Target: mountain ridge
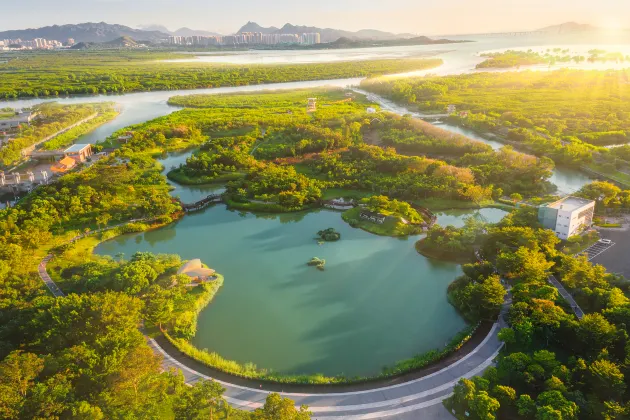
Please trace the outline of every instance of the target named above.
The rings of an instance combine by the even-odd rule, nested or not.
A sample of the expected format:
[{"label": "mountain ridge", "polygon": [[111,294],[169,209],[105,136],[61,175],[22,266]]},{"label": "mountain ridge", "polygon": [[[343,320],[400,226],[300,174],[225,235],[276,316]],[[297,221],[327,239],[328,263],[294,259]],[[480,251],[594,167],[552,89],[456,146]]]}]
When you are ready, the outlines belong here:
[{"label": "mountain ridge", "polygon": [[392,40],[396,39],[414,37],[414,34],[398,34],[372,29],[363,29],[355,32],[330,28],[322,28],[311,26],[295,25],[287,23],[280,28],[273,27],[264,27],[254,22],[250,21],[237,31],[237,33],[250,32],[259,32],[269,34],[278,33],[276,34],[311,33],[315,32],[320,33],[322,43],[327,43],[334,42],[341,38],[347,38],[353,40]]},{"label": "mountain ridge", "polygon": [[127,26],[102,22],[88,22],[77,24],[55,25],[38,28],[31,28],[19,30],[0,31],[0,39],[27,39],[42,38],[64,42],[69,38],[73,38],[77,42],[108,42],[116,40],[122,37],[129,37],[135,40],[150,41],[156,41],[168,37],[168,34],[157,31],[150,31],[138,29],[134,29]]}]

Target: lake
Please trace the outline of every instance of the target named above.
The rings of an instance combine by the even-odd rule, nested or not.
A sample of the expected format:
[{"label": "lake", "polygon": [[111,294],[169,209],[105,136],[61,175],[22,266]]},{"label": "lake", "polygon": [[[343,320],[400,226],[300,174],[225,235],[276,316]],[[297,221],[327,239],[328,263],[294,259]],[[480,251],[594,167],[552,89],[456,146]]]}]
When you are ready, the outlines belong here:
[{"label": "lake", "polygon": [[[358,375],[372,375],[400,360],[436,348],[441,348],[467,324],[447,301],[446,292],[449,283],[462,273],[459,265],[426,259],[415,251],[414,244],[418,237],[400,238],[380,237],[349,226],[341,218],[340,213],[325,210],[306,213],[274,215],[258,215],[227,210],[224,205],[218,205],[188,216],[159,230],[123,236],[99,245],[95,251],[99,254],[113,255],[123,252],[127,257],[138,251],[179,254],[184,259],[198,258],[225,276],[224,285],[213,301],[200,315],[197,334],[192,341],[198,347],[215,351],[227,358],[286,373],[312,373]],[[343,236],[339,242],[318,245],[314,238],[317,230],[334,227]],[[326,260],[326,270],[321,272],[305,263],[316,256]]]}]

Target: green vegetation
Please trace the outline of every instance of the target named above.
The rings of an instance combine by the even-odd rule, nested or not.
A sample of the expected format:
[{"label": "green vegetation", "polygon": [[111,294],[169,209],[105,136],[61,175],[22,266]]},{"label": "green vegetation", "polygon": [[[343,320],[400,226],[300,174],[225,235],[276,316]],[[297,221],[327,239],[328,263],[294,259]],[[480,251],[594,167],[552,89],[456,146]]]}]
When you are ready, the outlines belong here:
[{"label": "green vegetation", "polygon": [[479,245],[479,238],[488,226],[474,217],[470,217],[465,220],[465,226],[459,229],[452,226],[443,227],[439,225],[432,226],[429,230],[426,237],[420,240],[416,244],[416,250],[423,255],[432,258],[449,261],[462,262],[464,263],[469,262],[474,258],[473,253],[474,247]]},{"label": "green vegetation", "polygon": [[340,240],[342,235],[333,228],[326,228],[328,229],[318,231],[317,233],[318,239],[319,240],[330,242],[334,242]]},{"label": "green vegetation", "polygon": [[607,149],[601,146],[616,144],[624,144],[630,140],[630,100],[630,87],[625,81],[628,77],[627,71],[577,71],[563,70],[551,72],[483,73],[456,76],[396,79],[373,79],[362,82],[363,88],[401,103],[414,106],[423,111],[442,112],[450,105],[456,105],[458,112],[449,117],[450,121],[483,133],[493,135],[519,148],[528,150],[539,156],[545,156],[562,165],[585,166],[621,182],[630,184],[630,177],[625,174],[630,166],[627,148]]},{"label": "green vegetation", "polygon": [[603,213],[606,211],[611,212],[624,212],[630,210],[630,190],[624,190],[608,182],[595,181],[585,186],[576,193],[576,195],[585,198],[596,201],[596,212]]},{"label": "green vegetation", "polygon": [[[272,393],[263,408],[250,413],[231,409],[222,396],[224,390],[212,381],[185,387],[182,377],[170,372],[162,372],[159,359],[152,351],[138,328],[143,318],[148,329],[155,324],[183,337],[194,333],[196,314],[212,297],[223,279],[193,288],[183,286],[190,280],[174,275],[181,262],[177,256],[137,253],[128,260],[97,257],[90,252],[98,242],[125,233],[141,231],[171,222],[181,211],[168,193],[169,187],[160,173],[160,167],[147,151],[132,143],[81,172],[66,175],[54,183],[40,187],[15,207],[0,211],[0,283],[4,292],[0,298],[0,373],[0,405],[4,418],[189,418],[284,419],[309,418],[307,409],[295,410],[292,402]],[[68,297],[54,298],[47,294],[37,273],[37,265],[50,250],[58,256],[50,264],[50,273],[68,293]],[[68,241],[78,233],[98,227],[112,226],[132,219],[144,219],[74,242]],[[187,145],[180,138],[178,144]]]},{"label": "green vegetation", "polygon": [[325,259],[321,259],[317,257],[313,257],[312,259],[307,262],[307,265],[316,267],[319,271],[324,271],[326,262]]},{"label": "green vegetation", "polygon": [[382,122],[371,126],[369,131],[365,134],[367,142],[394,147],[401,154],[415,154],[456,157],[460,157],[468,153],[474,153],[491,152],[493,148],[480,141],[473,140],[462,135],[454,134],[421,120],[413,119],[409,114],[402,117],[391,114],[386,114]]},{"label": "green vegetation", "polygon": [[[93,104],[61,105],[54,103],[45,103],[34,107],[32,111],[39,114],[30,125],[23,125],[13,140],[0,149],[0,163],[6,166],[16,162],[22,158],[22,150],[45,141],[44,148],[50,150],[70,144],[80,135],[86,133],[101,124],[113,118],[116,114],[111,103]],[[94,115],[100,114],[95,118],[65,132],[53,138],[55,134]]]},{"label": "green vegetation", "polygon": [[[406,236],[420,233],[422,230],[423,218],[410,204],[383,196],[371,196],[360,200],[360,206],[346,211],[342,214],[342,219],[354,227],[359,228],[375,234],[387,236]],[[374,222],[360,216],[367,212],[380,215],[386,217],[383,223]]]},{"label": "green vegetation", "polygon": [[506,291],[498,275],[494,273],[494,268],[491,263],[483,262],[485,263],[465,264],[463,267],[464,274],[449,285],[448,294],[448,298],[452,305],[456,307],[465,318],[473,322],[482,320],[491,321],[496,320],[504,300]]},{"label": "green vegetation", "polygon": [[416,59],[382,60],[290,65],[216,65],[204,63],[177,63],[161,61],[166,59],[188,58],[182,55],[161,53],[125,51],[65,51],[52,53],[24,53],[0,65],[0,98],[44,97],[74,94],[99,94],[162,90],[205,88],[296,81],[335,79],[401,73],[437,67],[443,62],[437,59],[423,60]]},{"label": "green vegetation", "polygon": [[54,150],[69,146],[75,142],[79,137],[90,132],[101,125],[112,120],[117,117],[118,113],[114,108],[114,104],[103,103],[105,104],[94,104],[95,111],[99,114],[94,118],[89,120],[61,134],[46,142],[42,145],[42,149],[47,150]]},{"label": "green vegetation", "polygon": [[510,50],[500,53],[490,53],[482,54],[481,56],[487,59],[476,66],[477,69],[490,68],[508,68],[533,65],[551,63],[552,58],[547,58],[539,53],[531,51],[522,51]]},{"label": "green vegetation", "polygon": [[[628,355],[627,315],[630,301],[626,296],[629,286],[628,282],[583,258],[576,258],[558,251],[560,243],[552,231],[539,229],[535,221],[535,210],[525,207],[515,211],[498,224],[487,227],[487,231],[476,238],[485,261],[464,267],[465,276],[455,281],[449,288],[449,299],[469,319],[493,319],[498,312],[504,292],[498,276],[512,285],[512,305],[507,316],[509,327],[500,330],[499,337],[507,345],[499,357],[497,366],[487,369],[481,377],[460,380],[452,397],[444,403],[448,408],[455,411],[457,418],[512,418],[561,419],[622,418],[627,415],[626,363]],[[547,283],[547,277],[553,273],[569,290],[586,314],[582,320],[575,319],[568,305],[560,296],[557,289]]]},{"label": "green vegetation", "polygon": [[617,52],[608,52],[601,50],[591,50],[588,57],[580,54],[576,55],[572,55],[568,49],[555,48],[552,50],[547,48],[546,52],[537,52],[530,50],[525,51],[517,50],[509,50],[498,53],[488,53],[480,55],[487,59],[475,67],[479,69],[490,68],[509,68],[542,64],[548,64],[552,66],[558,63],[568,63],[572,62],[578,64],[585,62],[593,63],[600,62],[611,62],[622,63],[625,61],[630,60],[630,56],[625,56],[621,53]]}]

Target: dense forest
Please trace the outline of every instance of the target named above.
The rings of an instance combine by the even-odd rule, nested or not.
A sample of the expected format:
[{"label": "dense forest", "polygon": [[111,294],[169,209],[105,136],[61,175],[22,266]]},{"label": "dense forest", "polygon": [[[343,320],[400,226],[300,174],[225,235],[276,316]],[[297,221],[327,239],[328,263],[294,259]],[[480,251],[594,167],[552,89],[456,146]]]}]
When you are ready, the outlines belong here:
[{"label": "dense forest", "polygon": [[605,174],[619,182],[630,183],[628,156],[624,149],[617,151],[603,146],[627,143],[630,139],[630,88],[628,71],[583,71],[562,70],[550,72],[532,72],[482,73],[435,78],[373,79],[362,82],[362,88],[424,111],[444,112],[450,104],[458,110],[449,117],[450,121],[480,132],[485,135],[498,137],[505,142],[538,155],[548,157],[560,164],[587,167],[596,172]]},{"label": "dense forest", "polygon": [[286,65],[217,65],[205,63],[173,62],[172,59],[191,58],[187,55],[144,52],[66,51],[51,53],[37,52],[21,54],[0,65],[0,98],[45,97],[64,96],[74,94],[99,94],[144,91],[205,88],[297,81],[336,79],[402,73],[436,67],[441,64],[441,60],[435,59],[371,60],[363,61]]},{"label": "dense forest", "polygon": [[[499,332],[499,337],[506,345],[495,367],[488,368],[481,376],[460,380],[453,395],[445,404],[460,418],[492,419],[497,418],[578,419],[623,419],[628,415],[627,397],[628,323],[627,315],[630,301],[626,296],[630,283],[581,257],[569,256],[558,251],[559,241],[551,231],[537,227],[536,208],[524,207],[515,211],[498,224],[480,227],[470,224],[461,229],[449,228],[451,239],[444,242],[455,241],[470,249],[473,244],[481,250],[484,261],[464,266],[464,274],[449,286],[449,300],[470,320],[495,319],[501,309],[505,293],[502,282],[511,285],[511,305],[507,314],[508,326]],[[547,283],[548,275],[555,275],[573,295],[586,314],[579,322],[556,288]]]}]

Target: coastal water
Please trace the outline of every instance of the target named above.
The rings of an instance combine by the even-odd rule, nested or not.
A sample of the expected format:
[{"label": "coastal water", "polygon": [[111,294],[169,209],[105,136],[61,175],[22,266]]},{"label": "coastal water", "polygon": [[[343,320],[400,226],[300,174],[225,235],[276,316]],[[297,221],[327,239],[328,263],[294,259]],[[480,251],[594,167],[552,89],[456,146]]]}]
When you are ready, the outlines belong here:
[{"label": "coastal water", "polygon": [[[225,276],[224,285],[214,300],[200,315],[197,334],[192,341],[197,347],[215,351],[227,358],[287,373],[313,373],[359,375],[377,374],[383,366],[390,366],[397,361],[436,348],[440,348],[467,324],[446,300],[447,285],[462,272],[458,265],[430,260],[418,254],[414,248],[415,237],[399,239],[374,235],[347,225],[336,212],[330,211],[275,215],[256,215],[227,210],[223,204],[192,214],[167,227],[139,234],[123,236],[98,246],[96,253],[112,255],[122,252],[128,257],[139,250],[157,253],[179,253],[183,259],[198,258]],[[334,227],[343,236],[339,242],[318,245],[314,238],[317,230]],[[325,272],[305,264],[313,257],[326,259]]]}]

